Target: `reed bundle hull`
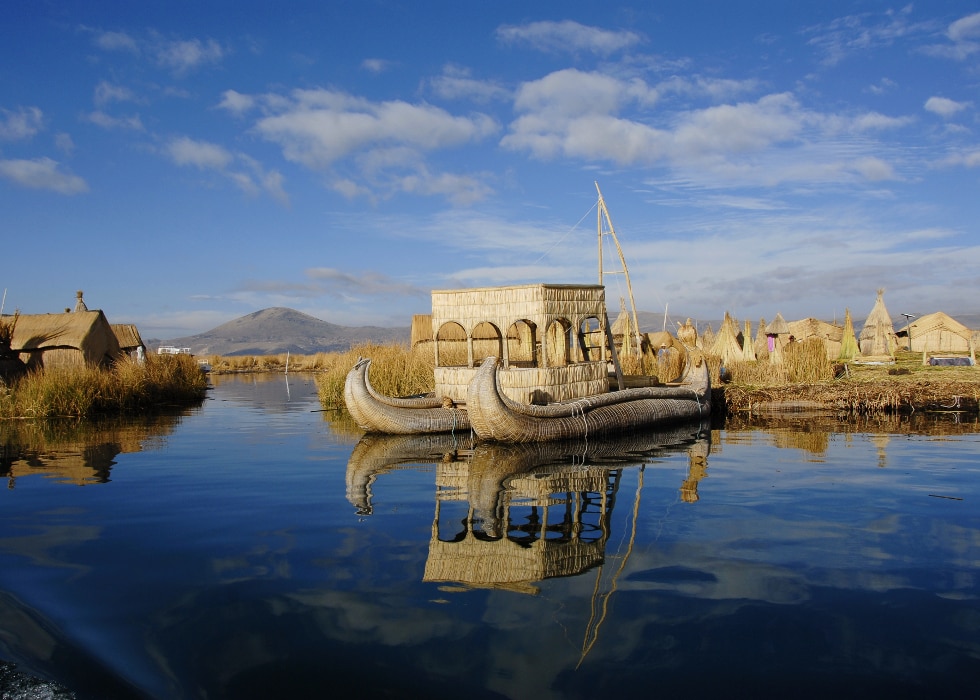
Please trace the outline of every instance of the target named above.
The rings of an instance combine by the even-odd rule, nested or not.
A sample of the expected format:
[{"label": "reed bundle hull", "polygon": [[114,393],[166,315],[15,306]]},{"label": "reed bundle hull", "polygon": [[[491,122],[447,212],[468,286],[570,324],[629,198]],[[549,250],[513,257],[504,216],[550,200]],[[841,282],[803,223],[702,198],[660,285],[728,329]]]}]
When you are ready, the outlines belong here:
[{"label": "reed bundle hull", "polygon": [[469,430],[469,419],[466,410],[453,407],[443,407],[443,400],[437,397],[399,398],[386,397],[378,393],[371,387],[368,375],[370,360],[362,359],[350,370],[345,381],[344,396],[348,411],[358,426],[369,433],[377,433],[406,435],[460,431]]},{"label": "reed bundle hull", "polygon": [[691,368],[680,385],[628,389],[563,403],[543,406],[520,404],[509,399],[500,392],[497,377],[497,358],[491,357],[484,361],[468,389],[467,408],[471,427],[479,439],[508,443],[522,443],[548,441],[614,434],[643,428],[704,418],[710,414],[710,382],[706,362]]}]

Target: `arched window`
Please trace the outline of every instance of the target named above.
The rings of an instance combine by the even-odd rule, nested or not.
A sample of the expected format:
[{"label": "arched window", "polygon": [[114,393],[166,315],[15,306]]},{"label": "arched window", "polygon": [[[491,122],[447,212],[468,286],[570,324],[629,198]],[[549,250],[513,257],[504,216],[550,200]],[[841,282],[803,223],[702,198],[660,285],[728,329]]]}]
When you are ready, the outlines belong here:
[{"label": "arched window", "polygon": [[472,336],[473,352],[473,366],[478,366],[486,357],[494,356],[501,358],[503,349],[501,334],[499,330],[494,324],[485,321],[480,323],[474,328]]},{"label": "arched window", "polygon": [[566,366],[571,360],[571,346],[570,337],[571,325],[568,320],[560,318],[553,321],[548,327],[546,331],[545,345],[547,349],[546,366],[551,367]]},{"label": "arched window", "polygon": [[447,322],[440,327],[436,335],[437,356],[435,358],[436,365],[441,367],[466,366],[468,354],[466,334],[464,328],[457,322]]},{"label": "arched window", "polygon": [[526,320],[519,320],[510,326],[507,333],[507,339],[508,361],[511,366],[524,367],[538,367],[537,328],[533,322]]}]

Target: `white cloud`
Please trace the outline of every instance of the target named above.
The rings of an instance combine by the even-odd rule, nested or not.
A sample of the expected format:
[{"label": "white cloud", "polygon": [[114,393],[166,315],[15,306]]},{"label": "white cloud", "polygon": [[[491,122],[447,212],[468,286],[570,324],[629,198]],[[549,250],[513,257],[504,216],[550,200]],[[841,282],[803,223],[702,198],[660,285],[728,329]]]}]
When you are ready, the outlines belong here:
[{"label": "white cloud", "polygon": [[374,58],[363,59],[361,67],[371,73],[378,74],[385,72],[392,67],[393,63],[384,59]]},{"label": "white cloud", "polygon": [[950,39],[955,42],[961,42],[976,39],[980,39],[980,12],[978,12],[959,19],[950,24],[947,33]]},{"label": "white cloud", "polygon": [[73,174],[62,171],[59,163],[46,157],[29,160],[18,159],[12,160],[0,160],[0,176],[19,185],[33,189],[51,190],[63,194],[72,195],[88,191],[88,186],[84,179]]},{"label": "white cloud", "polygon": [[14,111],[0,108],[0,140],[11,141],[30,139],[43,128],[43,113],[38,107],[21,107]]},{"label": "white cloud", "polygon": [[225,56],[225,51],[217,41],[210,39],[203,41],[198,38],[188,40],[160,40],[155,43],[154,50],[155,59],[159,65],[170,69],[179,74],[183,74],[203,65],[218,63]]},{"label": "white cloud", "polygon": [[959,18],[947,27],[946,35],[950,43],[930,45],[924,48],[924,52],[934,56],[960,61],[964,60],[980,50],[980,12]]},{"label": "white cloud", "polygon": [[133,53],[140,53],[139,44],[136,39],[124,32],[104,31],[96,31],[95,44],[104,50],[111,51],[127,51]]},{"label": "white cloud", "polygon": [[222,95],[222,99],[217,108],[224,109],[238,116],[240,116],[249,111],[255,106],[255,100],[252,96],[240,93],[234,90],[226,90]]},{"label": "white cloud", "polygon": [[588,26],[569,20],[561,21],[542,21],[519,25],[505,25],[498,28],[496,34],[501,41],[512,44],[523,44],[537,50],[557,53],[585,51],[600,55],[607,55],[634,46],[642,41],[642,37],[635,32],[619,30],[615,31]]},{"label": "white cloud", "polygon": [[144,127],[138,114],[126,117],[115,117],[100,110],[96,110],[88,114],[85,118],[92,123],[109,130],[117,129],[121,129],[137,131],[142,131]]},{"label": "white cloud", "polygon": [[106,81],[101,81],[96,87],[94,93],[94,102],[96,106],[103,107],[112,102],[125,102],[129,101],[133,102],[138,101],[138,97],[130,89],[123,86],[113,84]]},{"label": "white cloud", "polygon": [[170,139],[162,151],[174,163],[183,167],[193,167],[203,171],[212,171],[224,176],[249,196],[257,196],[263,191],[285,206],[289,206],[289,198],[283,186],[284,177],[276,170],[265,171],[258,161],[243,153],[233,153],[217,144],[181,136]]},{"label": "white cloud", "polygon": [[509,90],[492,82],[473,79],[468,71],[448,65],[443,69],[443,74],[428,81],[428,85],[435,94],[443,99],[470,99],[479,103],[485,103],[495,100],[500,100],[510,98]]},{"label": "white cloud", "polygon": [[968,105],[965,103],[957,102],[947,98],[934,96],[927,99],[924,105],[925,109],[945,118],[948,118],[963,110]]},{"label": "white cloud", "polygon": [[276,105],[275,114],[259,119],[255,129],[266,138],[282,146],[286,158],[314,169],[324,168],[356,151],[377,146],[403,145],[425,151],[457,146],[470,141],[482,139],[496,131],[497,125],[489,116],[477,114],[465,117],[455,116],[439,108],[425,104],[412,104],[402,101],[372,102],[329,90],[298,90],[284,104]]},{"label": "white cloud", "polygon": [[186,166],[188,165],[203,169],[223,170],[233,159],[232,154],[222,147],[216,144],[196,140],[186,137],[176,137],[169,142],[166,147],[166,152],[176,165]]}]

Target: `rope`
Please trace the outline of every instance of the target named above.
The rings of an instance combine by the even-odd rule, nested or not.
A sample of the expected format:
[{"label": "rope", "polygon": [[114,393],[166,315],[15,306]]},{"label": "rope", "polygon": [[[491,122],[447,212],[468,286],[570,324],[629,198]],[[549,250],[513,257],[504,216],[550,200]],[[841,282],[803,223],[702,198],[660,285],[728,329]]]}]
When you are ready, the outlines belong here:
[{"label": "rope", "polygon": [[547,256],[561,243],[574,231],[575,231],[585,218],[590,215],[592,211],[598,204],[598,200],[580,219],[574,226],[570,229],[557,241],[544,252],[532,265],[535,265]]}]

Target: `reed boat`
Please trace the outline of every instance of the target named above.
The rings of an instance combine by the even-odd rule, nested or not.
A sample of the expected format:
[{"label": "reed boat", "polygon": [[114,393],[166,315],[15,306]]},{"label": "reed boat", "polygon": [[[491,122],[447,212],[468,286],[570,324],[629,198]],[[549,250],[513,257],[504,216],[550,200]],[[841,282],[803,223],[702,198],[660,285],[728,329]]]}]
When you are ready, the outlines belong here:
[{"label": "reed boat", "polygon": [[432,291],[432,315],[416,315],[412,327],[412,345],[429,344],[435,361],[435,390],[429,397],[391,398],[374,391],[368,378],[369,360],[360,360],[349,372],[345,386],[346,407],[358,425],[369,433],[406,434],[431,433],[473,429],[478,438],[503,442],[533,442],[617,432],[708,415],[709,385],[706,365],[691,373],[681,386],[663,386],[659,380],[644,378],[645,389],[628,389],[619,359],[619,352],[606,309],[601,247],[602,238],[611,234],[622,263],[633,312],[621,334],[622,353],[642,352],[642,341],[624,260],[600,192],[599,196],[600,284],[535,284]]},{"label": "reed boat", "polygon": [[370,359],[361,358],[349,372],[345,381],[344,396],[348,411],[358,426],[371,433],[406,435],[463,431],[468,431],[470,427],[467,412],[454,406],[452,400],[445,397],[431,396],[404,398],[387,397],[375,391],[369,382],[368,371],[371,363]]},{"label": "reed boat", "polygon": [[681,381],[667,385],[625,389],[547,405],[524,404],[512,400],[500,391],[498,361],[494,356],[484,361],[469,387],[467,406],[471,427],[479,439],[507,443],[523,443],[597,436],[710,417],[710,376],[705,361],[689,367]]}]

